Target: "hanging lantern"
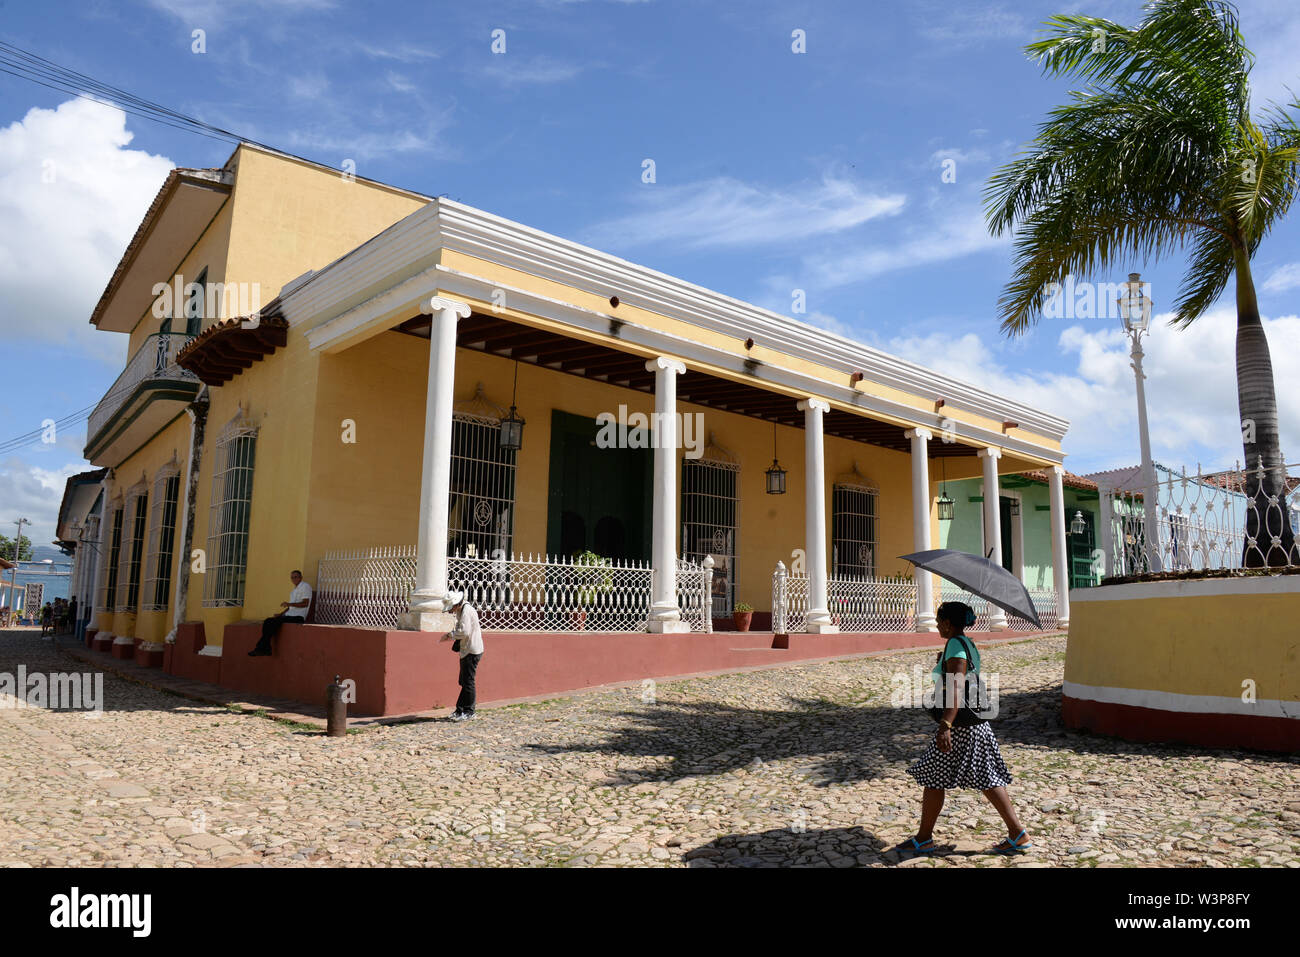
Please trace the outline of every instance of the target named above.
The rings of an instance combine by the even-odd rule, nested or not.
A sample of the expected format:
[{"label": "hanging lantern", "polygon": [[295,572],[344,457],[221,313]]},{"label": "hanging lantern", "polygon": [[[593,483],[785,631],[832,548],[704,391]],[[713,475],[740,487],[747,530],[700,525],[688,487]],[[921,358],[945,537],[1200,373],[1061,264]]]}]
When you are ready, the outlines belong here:
[{"label": "hanging lantern", "polygon": [[1077,510],[1070,526],[1070,532],[1075,535],[1082,535],[1086,530],[1086,524],[1081,512]]},{"label": "hanging lantern", "polygon": [[1012,516],[1020,516],[1020,500],[1016,498],[1011,498],[1009,501],[1009,514]]},{"label": "hanging lantern", "polygon": [[522,443],[522,436],[525,420],[518,415],[515,400],[517,396],[517,382],[518,360],[515,361],[514,388],[512,392],[512,404],[508,414],[500,421],[499,432],[499,446],[502,450],[511,451],[517,451],[521,449]]},{"label": "hanging lantern", "polygon": [[943,470],[943,485],[941,489],[941,494],[937,500],[937,505],[938,519],[941,521],[952,521],[955,516],[955,503],[953,499],[946,494],[946,460],[941,457],[941,466]]},{"label": "hanging lantern", "polygon": [[774,457],[772,465],[765,473],[766,477],[766,493],[772,495],[786,494],[786,471],[779,464],[776,453],[776,426],[774,422]]}]

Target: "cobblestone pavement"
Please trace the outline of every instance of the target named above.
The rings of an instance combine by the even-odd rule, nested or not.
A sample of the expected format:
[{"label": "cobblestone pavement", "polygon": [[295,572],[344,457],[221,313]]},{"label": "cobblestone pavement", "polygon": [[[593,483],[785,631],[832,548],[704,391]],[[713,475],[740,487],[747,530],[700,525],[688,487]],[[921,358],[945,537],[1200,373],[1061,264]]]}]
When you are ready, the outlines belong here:
[{"label": "cobblestone pavement", "polygon": [[[488,710],[466,724],[433,721],[372,728],[332,740],[315,730],[205,706],[108,675],[104,678],[105,711],[100,715],[32,708],[0,706],[0,865],[320,865],[921,866],[1300,866],[1300,761],[1293,757],[1129,743],[1063,731],[1058,714],[1065,639],[1047,638],[988,647],[985,670],[1000,672],[1002,715],[994,725],[1015,780],[1010,791],[1037,847],[1023,858],[1008,860],[986,852],[1004,833],[994,810],[975,792],[952,792],[936,833],[940,857],[901,861],[888,848],[914,833],[920,791],[904,771],[934,728],[928,717],[889,706],[892,675],[930,666],[932,651],[825,663],[659,684],[652,703],[640,687]],[[0,673],[72,671],[84,668],[29,631],[0,632]]]}]

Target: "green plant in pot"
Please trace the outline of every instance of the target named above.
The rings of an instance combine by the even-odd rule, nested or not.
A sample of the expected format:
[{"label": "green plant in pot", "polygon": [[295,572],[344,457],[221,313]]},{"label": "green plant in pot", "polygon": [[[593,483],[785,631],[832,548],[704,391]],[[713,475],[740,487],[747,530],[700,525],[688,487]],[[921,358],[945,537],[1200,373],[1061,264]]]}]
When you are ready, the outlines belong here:
[{"label": "green plant in pot", "polygon": [[748,632],[751,624],[753,610],[752,606],[744,602],[737,602],[733,609],[733,619],[735,630],[742,632]]},{"label": "green plant in pot", "polygon": [[574,556],[573,565],[576,587],[575,595],[578,607],[573,612],[575,622],[578,628],[584,628],[589,611],[599,604],[602,596],[611,592],[613,588],[613,570],[611,560],[588,549]]}]

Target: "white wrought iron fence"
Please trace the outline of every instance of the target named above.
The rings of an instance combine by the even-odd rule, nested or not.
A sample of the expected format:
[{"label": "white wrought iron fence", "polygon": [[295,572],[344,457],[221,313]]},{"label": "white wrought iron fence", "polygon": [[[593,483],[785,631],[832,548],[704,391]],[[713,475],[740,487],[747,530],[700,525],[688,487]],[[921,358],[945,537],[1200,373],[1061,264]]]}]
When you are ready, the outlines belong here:
[{"label": "white wrought iron fence", "polygon": [[[861,576],[830,577],[827,583],[829,612],[833,623],[843,632],[896,632],[914,630],[918,589],[912,580]],[[806,575],[789,575],[783,563],[779,562],[773,576],[773,630],[777,633],[797,633],[806,629],[809,604],[809,583]]]},{"label": "white wrought iron fence", "polygon": [[[946,581],[941,581],[939,592],[939,602],[956,601],[970,605],[976,614],[976,622],[971,629],[979,631],[989,630],[992,607],[986,599],[974,595]],[[1054,630],[1060,627],[1056,592],[1052,589],[1027,589],[1044,630]],[[1006,613],[1007,626],[1009,631],[1036,631],[1036,627],[1031,621],[1018,615]]]},{"label": "white wrought iron fence", "polygon": [[1174,572],[1272,566],[1300,566],[1300,517],[1294,495],[1300,482],[1300,466],[1292,465],[1269,470],[1260,465],[1249,471],[1238,469],[1207,473],[1199,467],[1191,474],[1185,467],[1177,471],[1155,464],[1155,487],[1144,492],[1154,497],[1157,527],[1153,533],[1145,530],[1143,489],[1126,489],[1107,493],[1112,516],[1109,538],[1110,575],[1129,575],[1152,571]]},{"label": "white wrought iron fence", "polygon": [[[465,591],[467,599],[477,610],[482,628],[495,631],[598,632],[642,632],[647,628],[654,572],[648,562],[536,555],[489,558],[456,554],[448,558],[448,588]],[[416,548],[408,545],[329,552],[319,563],[315,620],[319,623],[396,629],[416,583]],[[711,564],[677,561],[677,595],[683,618],[694,632],[711,632]]]}]

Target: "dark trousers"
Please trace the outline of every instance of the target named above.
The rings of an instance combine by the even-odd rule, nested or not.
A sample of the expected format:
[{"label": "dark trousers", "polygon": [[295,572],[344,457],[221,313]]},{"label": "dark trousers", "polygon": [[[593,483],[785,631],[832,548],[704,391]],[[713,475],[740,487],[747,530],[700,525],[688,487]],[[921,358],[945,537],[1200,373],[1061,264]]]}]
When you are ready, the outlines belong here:
[{"label": "dark trousers", "polygon": [[476,672],[482,654],[471,654],[460,657],[459,683],[462,690],[456,702],[456,710],[467,713],[473,713],[475,709],[476,689]]},{"label": "dark trousers", "polygon": [[281,626],[284,622],[289,621],[300,623],[304,620],[301,616],[290,616],[282,613],[264,619],[262,626],[262,634],[256,649],[268,651],[271,649],[271,639],[277,636]]}]

